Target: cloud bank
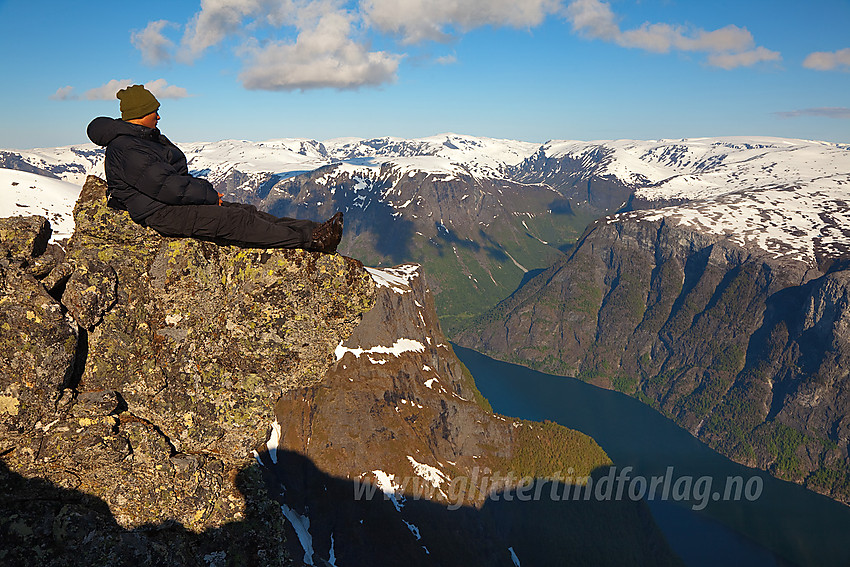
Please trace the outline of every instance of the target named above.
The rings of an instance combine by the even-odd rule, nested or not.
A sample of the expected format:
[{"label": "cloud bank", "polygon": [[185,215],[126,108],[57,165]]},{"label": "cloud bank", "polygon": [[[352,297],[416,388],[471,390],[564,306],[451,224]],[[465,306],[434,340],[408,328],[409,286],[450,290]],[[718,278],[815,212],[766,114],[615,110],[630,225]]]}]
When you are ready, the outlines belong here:
[{"label": "cloud bank", "polygon": [[[212,48],[229,49],[243,60],[239,79],[247,89],[280,90],[299,90],[321,88],[353,89],[395,82],[401,61],[412,46],[426,42],[449,42],[469,31],[483,26],[532,29],[552,17],[566,20],[578,35],[655,53],[692,52],[705,54],[707,65],[728,69],[782,60],[779,53],[757,45],[749,30],[731,25],[712,31],[663,23],[646,23],[638,28],[623,30],[607,0],[388,0],[201,0],[199,11],[183,25],[162,20],[152,21],[142,30],[132,33],[131,41],[150,65],[171,62],[191,64]],[[394,51],[372,49],[370,38],[392,43]],[[435,62],[454,61],[453,56],[435,57]],[[171,39],[166,34],[181,31],[182,37]]]},{"label": "cloud bank", "polygon": [[674,51],[706,53],[708,65],[728,69],[753,66],[757,63],[782,60],[779,53],[756,45],[752,34],[746,29],[731,25],[712,31],[662,23],[646,23],[635,29],[621,30],[616,17],[609,4],[602,0],[575,0],[568,5],[565,11],[566,18],[571,24],[574,32],[591,39],[597,39],[614,43],[626,48],[634,48],[656,53],[667,53]]},{"label": "cloud bank", "polygon": [[144,61],[149,64],[155,65],[171,61],[171,52],[175,49],[175,44],[163,34],[163,29],[171,27],[176,27],[176,25],[165,20],[151,21],[143,30],[131,33],[131,42],[141,53]]},{"label": "cloud bank", "polygon": [[331,87],[341,89],[351,89],[369,85],[377,86],[394,80],[401,56],[383,51],[369,51],[367,47],[351,39],[353,22],[350,15],[340,12],[334,12],[322,17],[312,26],[301,30],[295,42],[275,41],[262,46],[253,44],[244,48],[243,53],[246,65],[239,78],[247,89],[274,90],[286,90]]},{"label": "cloud bank", "polygon": [[549,16],[558,13],[562,8],[560,0],[443,0],[361,0],[360,11],[368,25],[382,32],[398,36],[404,45],[428,40],[444,42],[450,40],[456,34],[484,26],[526,28],[538,26]]}]

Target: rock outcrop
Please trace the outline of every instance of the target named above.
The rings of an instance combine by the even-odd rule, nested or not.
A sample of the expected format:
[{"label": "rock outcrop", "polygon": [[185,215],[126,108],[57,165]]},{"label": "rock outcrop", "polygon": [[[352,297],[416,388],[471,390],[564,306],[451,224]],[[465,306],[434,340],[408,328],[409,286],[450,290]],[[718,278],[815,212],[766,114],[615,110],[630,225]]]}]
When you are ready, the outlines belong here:
[{"label": "rock outcrop", "polygon": [[848,452],[850,399],[847,393],[850,339],[846,326],[850,280],[841,260],[817,268],[793,258],[780,258],[755,246],[741,246],[723,234],[711,234],[651,215],[634,213],[627,217],[603,219],[590,226],[572,254],[529,282],[458,339],[459,344],[551,373],[575,376],[601,386],[621,390],[652,405],[722,453],[739,462],[765,470],[846,502],[850,501],[850,484]]},{"label": "rock outcrop", "polygon": [[0,523],[4,564],[196,564],[204,556],[226,563],[282,564],[288,561],[280,536],[283,521],[278,508],[268,497],[251,451],[265,439],[268,420],[280,392],[317,383],[333,361],[334,347],[347,337],[374,300],[376,286],[357,260],[296,250],[253,250],[190,239],[165,239],[106,206],[103,181],[89,177],[75,210],[76,230],[64,252],[47,246],[49,225],[38,217],[2,220],[0,326],[2,330],[0,376],[0,454],[4,463]]}]

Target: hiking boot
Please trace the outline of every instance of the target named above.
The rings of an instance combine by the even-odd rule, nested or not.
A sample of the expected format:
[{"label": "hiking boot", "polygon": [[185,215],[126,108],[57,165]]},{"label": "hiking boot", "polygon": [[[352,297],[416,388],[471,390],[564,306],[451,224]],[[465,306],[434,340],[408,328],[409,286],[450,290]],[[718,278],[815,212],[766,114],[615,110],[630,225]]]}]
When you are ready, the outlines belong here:
[{"label": "hiking boot", "polygon": [[308,249],[325,253],[334,253],[342,237],[343,229],[343,212],[338,212],[313,230],[311,243]]}]

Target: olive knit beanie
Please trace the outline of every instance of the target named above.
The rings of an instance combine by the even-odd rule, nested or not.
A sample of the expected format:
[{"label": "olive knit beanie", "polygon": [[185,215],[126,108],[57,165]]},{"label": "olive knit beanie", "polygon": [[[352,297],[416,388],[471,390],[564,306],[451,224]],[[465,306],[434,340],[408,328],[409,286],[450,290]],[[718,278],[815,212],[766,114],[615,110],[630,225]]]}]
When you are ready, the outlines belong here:
[{"label": "olive knit beanie", "polygon": [[158,110],[160,104],[151,92],[146,89],[143,85],[133,85],[118,91],[117,98],[120,99],[120,108],[122,120],[131,120],[141,118]]}]

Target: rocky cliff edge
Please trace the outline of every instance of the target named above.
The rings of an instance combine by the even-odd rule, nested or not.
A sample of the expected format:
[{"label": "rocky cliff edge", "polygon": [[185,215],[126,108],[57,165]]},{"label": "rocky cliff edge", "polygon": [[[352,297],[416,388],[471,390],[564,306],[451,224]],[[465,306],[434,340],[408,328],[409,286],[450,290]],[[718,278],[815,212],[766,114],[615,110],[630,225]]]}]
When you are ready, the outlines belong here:
[{"label": "rocky cliff edge", "polygon": [[253,250],[190,239],[167,239],[132,222],[126,214],[106,208],[104,181],[89,176],[74,211],[76,231],[64,249],[49,243],[50,225],[41,217],[14,217],[0,221],[0,411],[2,475],[0,538],[10,546],[0,552],[0,563],[29,564],[36,557],[44,564],[123,564],[135,561],[164,564],[195,564],[201,557],[234,557],[235,541],[263,565],[287,562],[279,541],[280,509],[268,498],[250,452],[266,438],[269,417],[280,392],[318,382],[334,359],[334,348],[348,336],[375,299],[375,284],[356,259],[294,250]]}]

